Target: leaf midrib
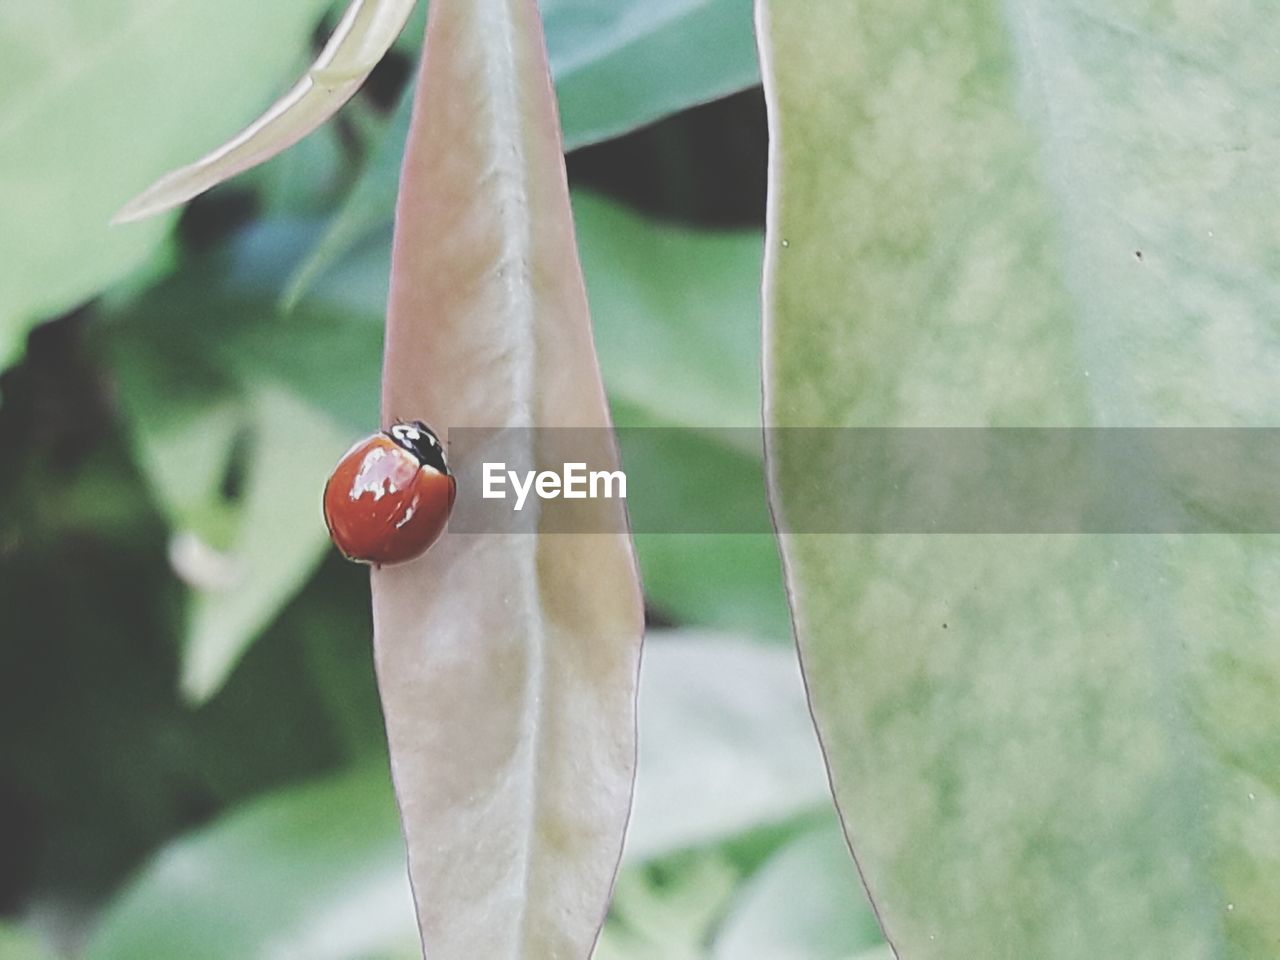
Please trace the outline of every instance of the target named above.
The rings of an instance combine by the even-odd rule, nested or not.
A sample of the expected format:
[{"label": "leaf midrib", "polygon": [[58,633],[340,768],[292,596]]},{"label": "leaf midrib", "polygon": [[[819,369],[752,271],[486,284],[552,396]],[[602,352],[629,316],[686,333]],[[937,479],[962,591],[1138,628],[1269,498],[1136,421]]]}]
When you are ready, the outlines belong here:
[{"label": "leaf midrib", "polygon": [[[539,354],[538,315],[532,296],[533,233],[529,215],[531,187],[524,158],[525,127],[518,75],[520,51],[513,5],[527,0],[491,0],[497,7],[476,36],[488,36],[480,45],[488,81],[485,114],[493,153],[492,168],[505,234],[501,263],[495,265],[505,282],[508,328],[519,332],[526,363],[520,368],[514,390],[526,423],[506,424],[510,427],[535,427],[536,389],[531,376]],[[534,862],[534,840],[540,807],[540,759],[545,751],[544,694],[547,633],[539,579],[537,539],[531,550],[521,550],[520,561],[526,568],[521,580],[529,613],[527,620],[528,677],[525,687],[525,732],[530,743],[525,780],[529,788],[519,854],[520,895],[516,923],[518,934],[513,960],[524,957],[530,934],[528,909]],[[539,505],[533,502],[534,522],[538,523]],[[528,462],[535,462],[532,450],[527,450]]]}]

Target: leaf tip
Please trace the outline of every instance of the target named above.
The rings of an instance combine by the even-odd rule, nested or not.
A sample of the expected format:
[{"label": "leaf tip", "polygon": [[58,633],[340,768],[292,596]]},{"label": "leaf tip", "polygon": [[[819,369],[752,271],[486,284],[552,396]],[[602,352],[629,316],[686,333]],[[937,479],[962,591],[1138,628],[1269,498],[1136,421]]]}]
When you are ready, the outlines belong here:
[{"label": "leaf tip", "polygon": [[218,690],[220,683],[206,674],[206,671],[183,670],[179,685],[179,690],[183,704],[189,708],[196,709],[206,704]]},{"label": "leaf tip", "polygon": [[187,195],[173,187],[173,175],[169,175],[156,182],[122,206],[110,220],[110,225],[114,226],[141,221],[173,209],[190,199],[200,191],[195,191]]}]

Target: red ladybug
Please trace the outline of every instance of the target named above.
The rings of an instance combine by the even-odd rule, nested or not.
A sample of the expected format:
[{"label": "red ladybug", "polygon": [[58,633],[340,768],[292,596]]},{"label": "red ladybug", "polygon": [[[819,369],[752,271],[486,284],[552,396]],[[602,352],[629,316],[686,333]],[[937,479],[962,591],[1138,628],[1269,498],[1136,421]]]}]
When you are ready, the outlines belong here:
[{"label": "red ladybug", "polygon": [[324,515],[332,540],[340,551],[351,560],[378,565],[401,563],[419,556],[436,541],[444,529],[456,495],[456,482],[448,467],[444,450],[437,436],[424,423],[399,423],[358,443],[346,453],[335,468],[326,485],[323,498]]}]

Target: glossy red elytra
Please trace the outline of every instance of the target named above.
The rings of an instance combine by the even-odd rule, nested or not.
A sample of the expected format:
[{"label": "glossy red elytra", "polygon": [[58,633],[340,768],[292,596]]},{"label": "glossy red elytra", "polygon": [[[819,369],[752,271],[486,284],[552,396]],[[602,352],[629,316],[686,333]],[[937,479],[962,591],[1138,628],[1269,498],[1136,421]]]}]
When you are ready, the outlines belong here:
[{"label": "glossy red elytra", "polygon": [[341,459],[326,484],[323,499],[324,516],[333,542],[348,559],[377,565],[401,563],[419,557],[443,532],[455,499],[456,483],[449,469],[442,444],[434,432],[420,421],[397,424],[354,445]]}]

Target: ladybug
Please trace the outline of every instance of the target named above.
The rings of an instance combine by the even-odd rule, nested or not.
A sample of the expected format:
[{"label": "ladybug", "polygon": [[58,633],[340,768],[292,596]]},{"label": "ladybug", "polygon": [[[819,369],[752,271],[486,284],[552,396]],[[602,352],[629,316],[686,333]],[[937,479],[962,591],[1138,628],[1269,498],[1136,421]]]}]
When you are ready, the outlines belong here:
[{"label": "ladybug", "polygon": [[456,482],[448,467],[442,443],[433,431],[422,422],[398,423],[355,444],[340,460],[326,484],[323,497],[324,517],[334,544],[350,560],[377,565],[401,563],[418,557],[438,539],[448,520],[456,494]]}]

